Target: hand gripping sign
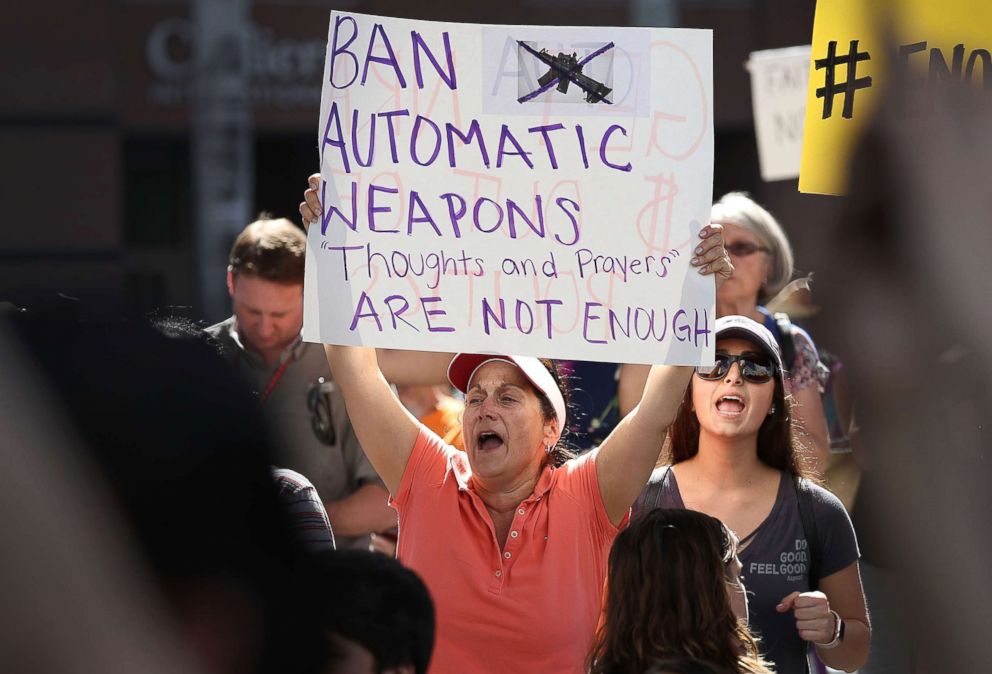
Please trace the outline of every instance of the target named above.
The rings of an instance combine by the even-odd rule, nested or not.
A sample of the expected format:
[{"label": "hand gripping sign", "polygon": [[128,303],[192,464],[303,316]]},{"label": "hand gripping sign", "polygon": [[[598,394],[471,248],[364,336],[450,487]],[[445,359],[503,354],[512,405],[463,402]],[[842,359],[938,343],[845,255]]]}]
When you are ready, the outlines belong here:
[{"label": "hand gripping sign", "polygon": [[699,229],[709,222],[712,185],[712,43],[710,31],[630,28],[581,28],[455,24],[406,20],[333,12],[330,19],[318,135],[323,216],[309,231],[306,274],[304,336],[309,341],[439,351],[470,350],[617,362],[696,364],[713,360],[714,280],[698,275],[689,265]]}]

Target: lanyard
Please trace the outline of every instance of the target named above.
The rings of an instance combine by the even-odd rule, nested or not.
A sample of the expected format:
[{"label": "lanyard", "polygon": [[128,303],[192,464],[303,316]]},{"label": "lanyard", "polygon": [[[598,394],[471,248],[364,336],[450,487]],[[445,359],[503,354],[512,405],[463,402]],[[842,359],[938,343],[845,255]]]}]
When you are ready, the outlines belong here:
[{"label": "lanyard", "polygon": [[264,404],[272,393],[287,369],[293,359],[290,355],[285,360],[273,374],[265,388],[260,398],[260,404]]}]

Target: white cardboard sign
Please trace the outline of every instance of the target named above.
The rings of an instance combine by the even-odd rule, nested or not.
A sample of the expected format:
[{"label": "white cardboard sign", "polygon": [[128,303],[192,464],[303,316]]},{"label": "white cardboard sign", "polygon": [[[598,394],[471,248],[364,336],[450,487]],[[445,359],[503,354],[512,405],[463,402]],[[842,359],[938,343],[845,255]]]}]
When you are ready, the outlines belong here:
[{"label": "white cardboard sign", "polygon": [[708,224],[712,189],[712,34],[706,30],[475,25],[406,20],[336,12],[330,18],[318,136],[323,216],[309,231],[306,271],[304,337],[309,341],[437,351],[496,352],[600,361],[693,364],[713,361],[714,281],[689,267],[699,228]]},{"label": "white cardboard sign", "polygon": [[800,46],[787,48],[752,52],[747,67],[750,72],[754,119],[762,178],[767,182],[798,178],[800,172],[811,46]]}]

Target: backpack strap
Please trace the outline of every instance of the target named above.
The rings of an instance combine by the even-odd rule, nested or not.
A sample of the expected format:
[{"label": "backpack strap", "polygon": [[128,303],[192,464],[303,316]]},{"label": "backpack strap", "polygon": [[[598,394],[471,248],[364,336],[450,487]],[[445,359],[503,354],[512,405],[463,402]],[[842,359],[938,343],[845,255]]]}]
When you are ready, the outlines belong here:
[{"label": "backpack strap", "polygon": [[667,465],[661,479],[657,483],[657,488],[655,492],[655,500],[653,504],[653,508],[660,508],[661,506],[662,498],[665,487],[668,482],[672,467],[671,465]]},{"label": "backpack strap", "polygon": [[779,333],[779,340],[782,351],[783,366],[789,371],[795,361],[795,348],[793,332],[793,325],[787,313],[781,312],[775,312],[774,317]]},{"label": "backpack strap", "polygon": [[645,488],[634,503],[632,515],[632,519],[650,511],[661,507],[663,493],[672,467],[669,464],[666,468],[660,479],[656,481],[649,481]]},{"label": "backpack strap", "polygon": [[812,493],[809,481],[800,476],[794,476],[794,484],[796,492],[800,517],[804,535],[807,541],[809,560],[808,570],[810,590],[818,590],[820,577],[821,557],[820,543],[817,531]]}]

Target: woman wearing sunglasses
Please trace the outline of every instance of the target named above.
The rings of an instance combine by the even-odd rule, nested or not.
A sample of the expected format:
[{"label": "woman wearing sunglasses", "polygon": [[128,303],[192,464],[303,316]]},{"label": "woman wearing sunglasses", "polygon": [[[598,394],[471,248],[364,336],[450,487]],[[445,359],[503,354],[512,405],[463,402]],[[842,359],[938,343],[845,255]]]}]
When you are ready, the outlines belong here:
[{"label": "woman wearing sunglasses", "polygon": [[[657,469],[634,507],[634,518],[656,508],[688,508],[721,519],[738,537],[744,580],[750,596],[750,626],[760,638],[761,652],[779,674],[803,674],[808,671],[807,656],[813,648],[826,665],[852,672],[867,661],[870,631],[858,564],[859,551],[851,522],[839,500],[824,489],[806,482],[803,495],[795,480],[802,472],[791,416],[792,401],[787,397],[779,346],[770,332],[751,318],[727,315],[716,320],[716,364],[697,368],[670,431],[672,464]],[[810,523],[804,522],[802,503],[811,503]],[[811,567],[817,565],[817,577],[811,578]]]},{"label": "woman wearing sunglasses", "polygon": [[[764,306],[791,281],[793,273],[793,253],[787,236],[774,216],[743,192],[730,192],[714,203],[711,214],[712,221],[723,224],[727,239],[727,247],[735,266],[735,274],[717,293],[717,312],[718,316],[741,315],[746,316],[764,325],[775,337],[781,347],[785,338],[772,314]],[[817,473],[823,475],[829,455],[829,434],[822,407],[817,350],[810,336],[800,328],[790,325],[794,356],[792,362],[786,363],[786,393],[791,395],[795,402],[793,417],[804,432],[803,443]]]},{"label": "woman wearing sunglasses", "polygon": [[[734,274],[717,291],[717,316],[741,315],[752,319],[766,327],[781,345],[785,340],[774,317],[763,305],[776,296],[793,278],[793,252],[784,231],[773,215],[743,192],[732,192],[725,195],[712,206],[711,221],[723,225],[727,249],[735,268]],[[811,338],[802,329],[790,324],[793,358],[786,366],[786,393],[794,398],[793,418],[802,430],[805,455],[817,475],[823,475],[829,456],[830,441],[821,398],[818,352]],[[627,414],[638,401],[647,373],[647,367],[624,364],[620,379],[619,400],[621,416]]]}]

